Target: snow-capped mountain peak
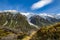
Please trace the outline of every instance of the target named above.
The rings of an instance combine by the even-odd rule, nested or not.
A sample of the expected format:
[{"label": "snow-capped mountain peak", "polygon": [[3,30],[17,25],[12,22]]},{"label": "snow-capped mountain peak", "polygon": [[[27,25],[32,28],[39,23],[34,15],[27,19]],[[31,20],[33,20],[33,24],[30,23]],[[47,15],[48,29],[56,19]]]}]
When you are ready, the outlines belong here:
[{"label": "snow-capped mountain peak", "polygon": [[53,17],[55,16],[49,14],[43,13],[38,15],[42,16],[46,16]]}]

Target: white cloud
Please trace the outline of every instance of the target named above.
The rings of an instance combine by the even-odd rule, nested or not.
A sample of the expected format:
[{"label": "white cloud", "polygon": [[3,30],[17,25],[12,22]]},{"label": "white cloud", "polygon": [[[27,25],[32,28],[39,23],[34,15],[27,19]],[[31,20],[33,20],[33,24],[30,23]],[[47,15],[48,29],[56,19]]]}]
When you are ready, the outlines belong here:
[{"label": "white cloud", "polygon": [[19,12],[16,10],[4,10],[4,12]]},{"label": "white cloud", "polygon": [[29,12],[20,12],[20,14],[27,16],[29,18],[34,15],[36,14]]},{"label": "white cloud", "polygon": [[38,15],[42,16],[46,17],[44,16],[54,17],[52,14],[44,13],[42,13]]},{"label": "white cloud", "polygon": [[38,9],[43,7],[51,3],[53,1],[51,0],[43,0],[39,1],[33,4],[31,7],[32,10]]},{"label": "white cloud", "polygon": [[4,11],[0,11],[1,12],[19,12],[16,10],[2,10]]},{"label": "white cloud", "polygon": [[20,12],[20,14],[27,16],[31,13]]}]

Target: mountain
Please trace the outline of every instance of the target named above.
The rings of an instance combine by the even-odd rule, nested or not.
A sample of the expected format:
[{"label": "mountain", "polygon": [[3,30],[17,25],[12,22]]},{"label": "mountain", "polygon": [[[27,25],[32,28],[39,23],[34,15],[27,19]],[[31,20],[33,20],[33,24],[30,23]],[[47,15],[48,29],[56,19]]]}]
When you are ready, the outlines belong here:
[{"label": "mountain", "polygon": [[[11,18],[9,20],[11,20],[11,19],[13,20],[14,19],[14,20],[17,23],[18,20],[17,20],[16,16],[21,16],[22,15],[22,17],[26,17],[24,18],[25,20],[22,21],[25,21],[26,20],[28,23],[26,24],[34,26],[35,28],[39,28],[39,27],[46,26],[56,23],[56,22],[60,22],[60,18],[56,18],[59,17],[59,14],[56,14],[56,16],[53,15],[51,14],[50,15],[45,13],[42,14],[33,14],[33,13],[22,13],[22,12],[21,13],[15,10],[12,11],[11,10],[8,10],[9,11],[6,10],[1,12],[0,12],[1,15],[3,13],[3,14],[7,14],[3,16],[6,16],[7,15],[8,17],[7,18]],[[10,25],[10,24],[8,24],[9,22],[7,23],[7,21],[5,20],[6,21],[4,25],[6,26],[5,24],[7,23],[7,25]],[[22,20],[22,19],[19,19],[19,20]],[[21,24],[23,24],[22,22]],[[8,16],[11,16],[11,17]],[[3,20],[3,19],[2,19]],[[16,20],[17,20],[17,21]],[[11,21],[10,21],[11,22]],[[39,27],[38,26],[39,26]]]},{"label": "mountain", "polygon": [[[11,10],[8,10],[8,11],[7,10],[6,11],[2,11],[0,12],[0,40],[27,40],[27,39],[30,40],[31,39],[31,40],[37,40],[38,37],[38,40],[40,40],[39,37],[41,37],[45,39],[45,35],[42,34],[45,34],[46,31],[47,36],[46,37],[48,37],[50,35],[50,33],[52,30],[54,30],[52,33],[54,33],[55,30],[54,28],[56,28],[57,31],[56,32],[58,32],[59,30],[58,30],[60,26],[60,24],[57,23],[60,23],[60,15],[59,14],[56,14],[54,17],[52,14],[50,16],[49,14],[33,14],[33,13],[22,13],[22,12],[19,12],[15,10],[12,11]],[[56,26],[56,24],[58,25]],[[51,35],[53,35],[53,34],[51,34]],[[41,35],[38,34],[41,34]],[[35,34],[35,33],[37,33]],[[56,26],[56,27],[55,26]],[[50,30],[51,30],[51,31]],[[48,32],[49,31],[49,32]],[[44,33],[43,33],[44,32]],[[55,34],[54,34],[55,35]],[[58,35],[58,34],[57,34]],[[42,35],[42,36],[41,36]],[[43,36],[43,37],[42,36]],[[52,37],[52,36],[51,36]],[[55,37],[55,36],[54,37]]]},{"label": "mountain", "polygon": [[[50,25],[53,24],[57,22],[60,22],[60,15],[58,14],[52,14],[42,13],[38,14],[30,13],[21,13],[21,14],[26,16],[30,24],[33,24],[34,26],[41,26],[39,27],[44,26]],[[46,25],[46,24],[47,24],[48,25]],[[38,27],[36,27],[36,28],[37,28]]]},{"label": "mountain", "polygon": [[[19,13],[21,12],[0,12],[0,36],[1,40],[5,40],[9,40],[9,39],[14,40],[19,39],[21,40],[23,37],[23,36],[27,35],[31,35],[29,34],[33,31],[39,30],[37,28],[29,24],[28,20],[27,22],[27,17],[21,14]],[[17,38],[15,39],[14,39],[15,37]],[[10,37],[9,35],[10,35],[11,35]],[[11,38],[11,37],[13,38],[11,39]],[[12,36],[12,35],[13,35],[13,37]],[[16,35],[17,35],[18,36],[16,36]],[[5,36],[6,36],[6,37],[5,38]],[[21,38],[20,37],[21,35]],[[12,34],[11,34],[11,33],[12,33]],[[6,39],[6,38],[7,38],[7,39]]]},{"label": "mountain", "polygon": [[42,26],[46,26],[44,25],[51,23],[47,20],[46,20],[38,15],[35,15],[30,18],[30,22],[41,27]]},{"label": "mountain", "polygon": [[47,16],[46,15],[44,19],[42,16],[38,15],[34,15],[30,17],[30,22],[41,27],[42,26],[46,26],[56,23],[56,22],[60,22],[60,19],[57,19],[53,17]]},{"label": "mountain", "polygon": [[4,28],[10,29],[16,31],[16,33],[23,32],[23,33],[27,33],[32,30],[36,30],[36,28],[35,27],[30,25],[27,20],[26,16],[23,15],[18,12],[16,14],[9,12],[3,12],[1,13],[0,14],[0,27],[1,25],[3,29]]}]

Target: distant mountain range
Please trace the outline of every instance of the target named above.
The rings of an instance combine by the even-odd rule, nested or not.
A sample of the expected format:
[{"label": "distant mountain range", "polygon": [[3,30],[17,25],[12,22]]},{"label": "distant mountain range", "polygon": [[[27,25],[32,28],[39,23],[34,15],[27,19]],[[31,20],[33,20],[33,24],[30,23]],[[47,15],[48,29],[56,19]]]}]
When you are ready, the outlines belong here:
[{"label": "distant mountain range", "polygon": [[60,14],[47,14],[45,13],[39,14],[27,13],[21,13],[21,14],[26,16],[29,22],[37,26],[41,26],[39,27],[43,26],[47,26],[55,23],[60,22]]},{"label": "distant mountain range", "polygon": [[[60,22],[60,14],[53,14],[55,15],[51,14],[47,14],[45,13],[39,14],[29,13],[25,13],[19,12],[15,10],[16,11],[12,10],[14,11],[8,10],[4,10],[6,11],[1,11],[0,13],[6,14],[5,13],[10,16],[10,14],[12,18],[13,16],[15,18],[17,16],[15,15],[20,16],[22,15],[22,17],[25,17],[27,22],[29,23],[27,24],[29,24],[36,27],[37,29],[39,25],[40,28],[41,26],[45,26],[53,24],[57,22]],[[17,19],[15,19],[15,20],[16,20]],[[21,18],[21,20],[22,20],[22,19]],[[25,21],[25,20],[24,19],[24,21]]]},{"label": "distant mountain range", "polygon": [[36,25],[40,26],[44,26],[56,23],[56,22],[60,22],[60,19],[54,18],[56,17],[45,16],[45,18],[42,18],[44,17],[37,15],[32,16],[30,18],[30,22]]}]

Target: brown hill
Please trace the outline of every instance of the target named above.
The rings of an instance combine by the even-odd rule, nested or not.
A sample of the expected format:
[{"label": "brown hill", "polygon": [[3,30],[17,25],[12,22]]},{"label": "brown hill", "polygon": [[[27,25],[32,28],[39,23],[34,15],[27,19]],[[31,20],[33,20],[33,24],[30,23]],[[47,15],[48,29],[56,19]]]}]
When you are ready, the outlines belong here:
[{"label": "brown hill", "polygon": [[34,34],[30,40],[60,40],[60,23],[57,23],[51,26],[43,27],[39,29],[41,30],[39,30]]}]

